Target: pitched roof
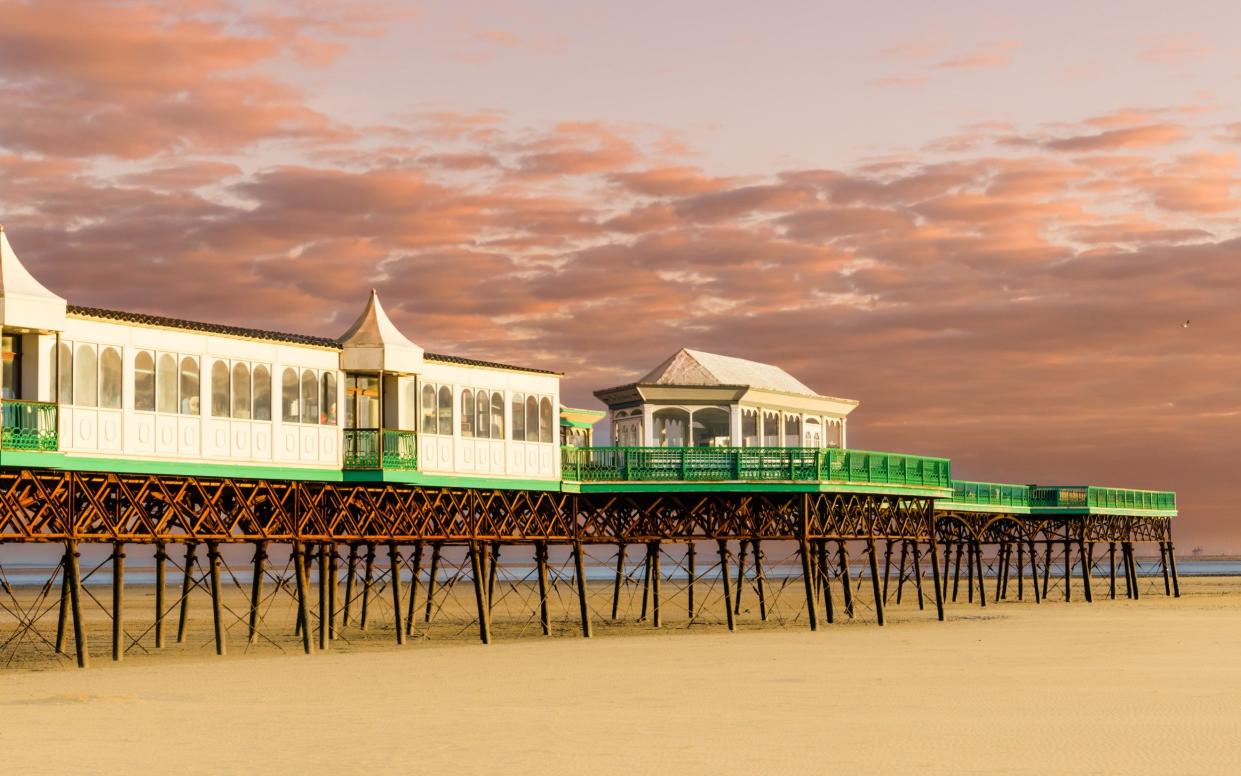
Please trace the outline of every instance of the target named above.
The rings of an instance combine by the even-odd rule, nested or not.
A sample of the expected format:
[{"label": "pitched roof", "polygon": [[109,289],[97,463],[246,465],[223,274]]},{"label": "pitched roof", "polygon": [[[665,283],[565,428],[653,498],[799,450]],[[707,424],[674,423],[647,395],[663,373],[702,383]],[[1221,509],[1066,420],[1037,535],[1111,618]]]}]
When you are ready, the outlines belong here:
[{"label": "pitched roof", "polygon": [[640,380],[637,384],[719,386],[744,386],[810,396],[819,396],[816,392],[779,367],[749,360],[688,349],[681,349]]},{"label": "pitched roof", "polygon": [[270,341],[339,349],[339,343],[333,339],[308,335],[239,327],[152,315],[76,305],[68,305],[67,314],[79,317],[198,332]]},{"label": "pitched roof", "polygon": [[[77,317],[223,335],[252,339],[321,347],[339,350],[342,346],[337,340],[325,337],[248,328],[200,322],[174,318],[69,304],[67,312]],[[445,354],[425,353],[425,359],[437,362],[504,370],[556,375],[563,374],[557,371],[518,366]]]}]

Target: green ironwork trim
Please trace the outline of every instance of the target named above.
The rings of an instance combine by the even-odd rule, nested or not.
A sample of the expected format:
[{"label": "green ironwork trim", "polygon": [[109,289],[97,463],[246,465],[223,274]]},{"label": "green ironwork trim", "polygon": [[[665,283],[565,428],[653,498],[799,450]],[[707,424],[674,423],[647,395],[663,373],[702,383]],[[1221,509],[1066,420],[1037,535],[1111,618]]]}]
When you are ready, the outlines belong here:
[{"label": "green ironwork trim", "polygon": [[342,473],[344,482],[385,482],[420,485],[435,487],[549,491],[555,492],[561,490],[561,481],[553,479],[528,479],[493,477],[480,477],[471,475],[433,474],[417,471],[383,470],[349,470]]},{"label": "green ironwork trim", "polygon": [[342,481],[342,472],[338,469],[321,469],[274,465],[221,464],[198,462],[162,461],[145,459],[80,457],[57,453],[32,453],[5,451],[0,454],[0,466],[10,467],[49,468],[66,470],[131,474],[151,474],[177,476],[227,477],[242,479],[275,479],[321,481]]},{"label": "green ironwork trim", "polygon": [[53,452],[58,450],[58,405],[54,403],[25,401],[8,399],[0,402],[0,449],[23,451]]},{"label": "green ironwork trim", "polygon": [[708,493],[727,492],[785,492],[808,493],[857,493],[914,496],[935,498],[950,495],[946,489],[911,486],[903,487],[890,485],[818,482],[766,481],[703,481],[691,482],[669,481],[641,481],[583,482],[565,481],[561,489],[567,493],[608,493],[631,492],[654,493],[664,492],[673,493],[698,492]]}]

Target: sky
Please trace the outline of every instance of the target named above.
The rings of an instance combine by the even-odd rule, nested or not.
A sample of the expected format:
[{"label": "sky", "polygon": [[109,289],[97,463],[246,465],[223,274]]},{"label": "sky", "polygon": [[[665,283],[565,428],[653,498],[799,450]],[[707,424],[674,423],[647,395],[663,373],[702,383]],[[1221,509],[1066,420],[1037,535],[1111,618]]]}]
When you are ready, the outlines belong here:
[{"label": "sky", "polygon": [[1178,545],[1241,553],[1241,529],[1232,481],[1241,453],[1241,77],[1241,5],[1225,2],[941,2],[588,3],[106,2],[0,0],[0,218],[18,255],[48,286],[74,303],[335,336],[352,322],[372,287],[410,339],[431,350],[561,370],[565,403],[597,407],[592,390],[633,380],[682,346],[777,363],[822,393],[861,400],[848,430],[852,447],[951,456],[956,479],[1128,486],[1179,491]]}]

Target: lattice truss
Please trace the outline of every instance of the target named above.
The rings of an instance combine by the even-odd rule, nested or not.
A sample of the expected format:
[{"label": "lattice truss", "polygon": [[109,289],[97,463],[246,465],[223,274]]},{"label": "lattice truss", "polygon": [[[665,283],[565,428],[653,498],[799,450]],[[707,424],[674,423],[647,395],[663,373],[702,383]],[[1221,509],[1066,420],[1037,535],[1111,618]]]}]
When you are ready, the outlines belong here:
[{"label": "lattice truss", "polygon": [[[746,628],[884,621],[886,607],[910,605],[944,619],[944,603],[963,597],[985,604],[990,583],[996,601],[1031,590],[1038,599],[1069,589],[1076,573],[1089,598],[1088,579],[1108,568],[1114,596],[1118,556],[1126,594],[1135,597],[1157,583],[1150,560],[1134,555],[1134,542],[1158,543],[1165,589],[1177,589],[1169,520],[1131,517],[1050,519],[996,515],[935,513],[931,499],[860,493],[645,493],[595,494],[438,488],[391,484],[313,483],[11,470],[0,472],[0,543],[42,544],[54,549],[54,562],[11,580],[0,552],[0,616],[13,627],[0,637],[0,658],[12,665],[42,654],[87,665],[93,643],[110,643],[112,659],[169,649],[319,651],[362,648],[377,636],[398,642],[622,631],[628,628]],[[138,571],[141,593],[126,592],[126,556]]]}]

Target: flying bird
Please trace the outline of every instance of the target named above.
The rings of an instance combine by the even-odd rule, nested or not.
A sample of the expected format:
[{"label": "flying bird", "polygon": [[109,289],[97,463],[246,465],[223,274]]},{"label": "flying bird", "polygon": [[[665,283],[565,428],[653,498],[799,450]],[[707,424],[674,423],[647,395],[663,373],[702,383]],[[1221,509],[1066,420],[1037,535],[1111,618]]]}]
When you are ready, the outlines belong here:
[{"label": "flying bird", "polygon": [[1184,323],[1181,324],[1181,328],[1186,329],[1190,328],[1190,320],[1187,319]]}]

